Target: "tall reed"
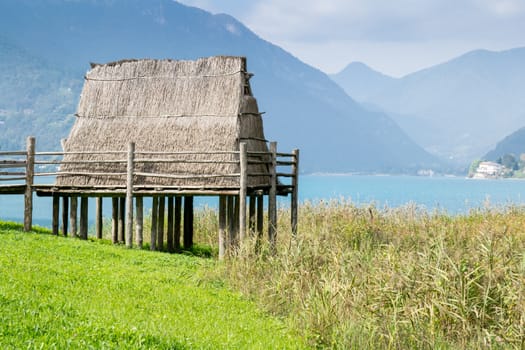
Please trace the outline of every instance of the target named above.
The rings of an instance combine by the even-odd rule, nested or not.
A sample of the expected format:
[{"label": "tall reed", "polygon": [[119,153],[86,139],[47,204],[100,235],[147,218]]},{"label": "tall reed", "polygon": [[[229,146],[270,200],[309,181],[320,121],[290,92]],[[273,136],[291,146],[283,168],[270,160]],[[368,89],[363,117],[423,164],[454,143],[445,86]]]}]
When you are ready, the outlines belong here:
[{"label": "tall reed", "polygon": [[247,242],[234,259],[227,260],[223,272],[233,287],[254,298],[269,311],[287,317],[297,329],[304,330],[314,345],[341,349],[354,348],[524,348],[525,342],[525,209],[516,207],[477,210],[462,216],[450,216],[443,212],[430,212],[411,204],[398,208],[378,208],[373,205],[360,207],[343,200],[315,204],[307,203],[300,208],[300,230],[297,237],[292,237],[286,212],[281,213],[278,236],[279,246],[275,255],[268,254],[268,249],[259,255],[254,254],[254,240]]}]

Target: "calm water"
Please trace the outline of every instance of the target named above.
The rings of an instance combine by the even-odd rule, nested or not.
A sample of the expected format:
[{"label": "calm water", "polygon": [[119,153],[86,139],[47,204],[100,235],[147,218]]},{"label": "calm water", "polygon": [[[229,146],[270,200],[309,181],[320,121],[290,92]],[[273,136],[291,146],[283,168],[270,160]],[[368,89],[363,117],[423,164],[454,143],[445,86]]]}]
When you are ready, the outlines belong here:
[{"label": "calm water", "polygon": [[[359,205],[373,203],[378,207],[386,206],[395,207],[410,203],[414,203],[429,210],[440,209],[452,214],[466,213],[469,209],[491,206],[499,206],[511,204],[525,205],[525,180],[475,180],[462,178],[442,177],[381,176],[329,175],[305,175],[300,177],[300,201],[313,201],[337,199],[350,200]],[[23,196],[0,196],[0,219],[6,220],[23,221]],[[50,226],[51,210],[51,198],[39,198],[35,196],[34,211],[34,223],[46,226]],[[214,198],[203,198],[196,201],[197,205],[204,205],[217,206],[218,199]],[[109,199],[104,199],[104,214],[109,217],[111,212]],[[288,201],[284,200],[281,205],[287,205]],[[94,210],[93,202],[90,210]],[[151,205],[146,201],[145,206]]]}]

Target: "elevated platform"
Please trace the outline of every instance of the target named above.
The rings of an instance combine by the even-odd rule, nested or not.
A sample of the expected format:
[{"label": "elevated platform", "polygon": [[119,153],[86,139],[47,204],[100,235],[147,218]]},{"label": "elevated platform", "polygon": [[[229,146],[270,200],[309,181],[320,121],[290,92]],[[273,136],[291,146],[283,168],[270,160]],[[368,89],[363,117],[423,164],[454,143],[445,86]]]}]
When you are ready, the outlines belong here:
[{"label": "elevated platform", "polygon": [[0,185],[0,195],[19,195],[24,194],[26,189],[26,185],[24,184],[14,184],[10,185]]}]

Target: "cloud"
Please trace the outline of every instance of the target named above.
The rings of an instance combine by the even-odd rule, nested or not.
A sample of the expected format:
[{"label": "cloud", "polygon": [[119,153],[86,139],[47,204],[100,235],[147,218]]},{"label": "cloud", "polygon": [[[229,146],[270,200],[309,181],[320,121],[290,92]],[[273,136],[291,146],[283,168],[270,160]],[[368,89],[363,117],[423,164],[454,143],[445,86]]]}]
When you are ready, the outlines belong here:
[{"label": "cloud", "polygon": [[483,48],[496,50],[525,45],[525,0],[311,0],[256,0],[248,1],[228,0],[181,0],[186,4],[198,6],[215,13],[224,12],[234,16],[263,38],[281,46],[306,62],[314,65],[323,70],[333,72],[342,68],[352,60],[360,60],[380,66],[384,72],[397,75],[408,73],[411,63],[414,69],[442,62],[446,55],[457,55],[473,49]]}]

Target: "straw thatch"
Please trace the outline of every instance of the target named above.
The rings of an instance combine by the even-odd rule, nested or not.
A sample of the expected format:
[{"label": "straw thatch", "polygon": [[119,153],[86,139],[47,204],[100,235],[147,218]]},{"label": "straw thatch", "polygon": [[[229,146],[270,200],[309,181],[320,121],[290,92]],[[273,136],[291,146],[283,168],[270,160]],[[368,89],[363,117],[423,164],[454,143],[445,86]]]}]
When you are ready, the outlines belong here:
[{"label": "straw thatch", "polygon": [[[221,57],[202,58],[194,61],[154,60],[128,60],[93,66],[87,74],[78,108],[76,121],[64,146],[64,152],[89,152],[85,154],[74,154],[66,155],[59,171],[71,173],[126,173],[126,164],[112,164],[92,162],[88,164],[73,164],[67,162],[85,160],[94,161],[126,159],[126,155],[88,153],[106,151],[126,151],[130,141],[136,142],[136,152],[223,152],[215,155],[192,154],[174,155],[137,154],[137,159],[168,158],[183,161],[175,164],[161,162],[136,164],[135,171],[185,176],[181,179],[136,176],[135,185],[154,185],[186,187],[198,186],[204,189],[219,188],[235,188],[239,186],[239,178],[225,176],[204,178],[197,175],[239,174],[239,165],[232,162],[238,160],[238,154],[229,154],[224,152],[239,151],[239,142],[246,142],[249,151],[267,151],[262,124],[256,101],[251,94],[245,57]],[[57,186],[125,186],[125,176],[58,175]],[[249,177],[249,187],[269,185],[268,176]],[[266,165],[253,164],[249,168],[249,173],[261,173],[269,171]]]}]

